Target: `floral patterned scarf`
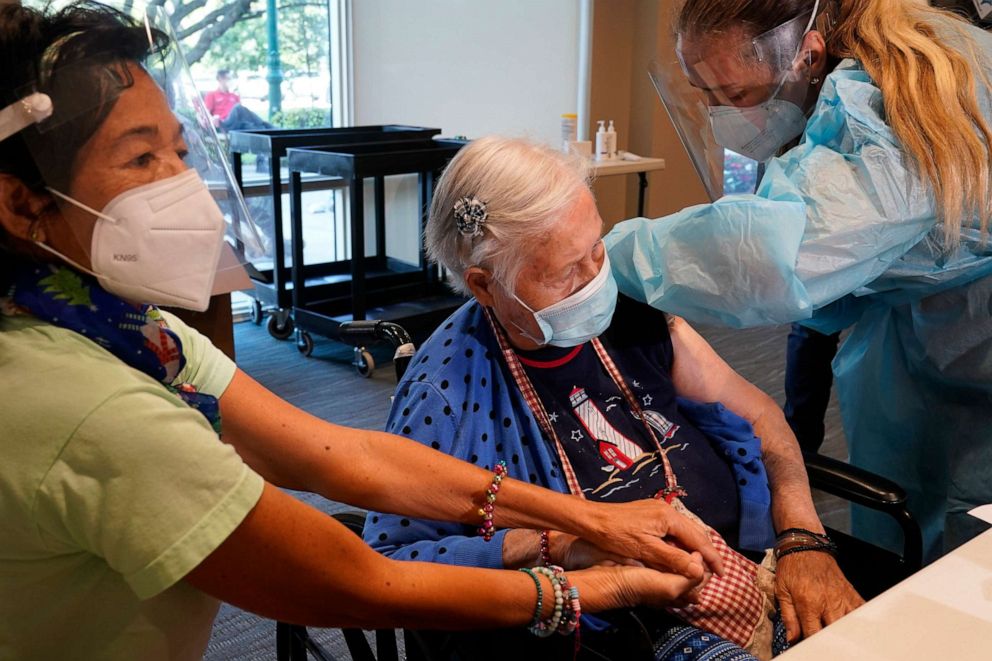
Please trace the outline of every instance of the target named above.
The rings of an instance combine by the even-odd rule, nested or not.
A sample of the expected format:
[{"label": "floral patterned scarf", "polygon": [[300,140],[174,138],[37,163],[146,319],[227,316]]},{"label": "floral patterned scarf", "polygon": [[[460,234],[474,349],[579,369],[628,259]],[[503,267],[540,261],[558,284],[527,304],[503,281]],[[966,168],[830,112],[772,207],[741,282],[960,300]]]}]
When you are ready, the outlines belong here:
[{"label": "floral patterned scarf", "polygon": [[81,334],[110,352],[123,362],[157,380],[191,407],[202,413],[219,435],[221,426],[219,405],[216,397],[198,392],[192,384],[175,382],[186,363],[180,338],[167,325],[160,311],[152,305],[136,306],[106,291],[92,278],[61,265],[32,263],[15,266],[13,284],[6,297],[0,300],[0,311],[7,315],[29,314],[49,323]]}]

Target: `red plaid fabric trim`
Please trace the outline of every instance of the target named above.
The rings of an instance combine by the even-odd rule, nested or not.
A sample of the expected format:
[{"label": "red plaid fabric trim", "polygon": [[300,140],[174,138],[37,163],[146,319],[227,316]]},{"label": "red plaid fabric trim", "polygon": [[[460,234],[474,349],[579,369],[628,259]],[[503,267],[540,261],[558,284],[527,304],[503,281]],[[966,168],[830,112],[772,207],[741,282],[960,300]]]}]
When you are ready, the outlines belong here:
[{"label": "red plaid fabric trim", "polygon": [[[710,539],[723,561],[725,576],[712,576],[700,593],[699,602],[684,608],[672,608],[667,610],[688,623],[721,636],[743,648],[750,642],[763,614],[764,596],[756,584],[757,565],[729,547],[723,538],[713,529],[705,526]],[[674,506],[682,513],[705,525],[677,499]]]},{"label": "red plaid fabric trim", "polygon": [[488,308],[484,308],[484,312],[497,341],[506,363],[526,402],[541,428],[555,444],[566,482],[571,493],[580,497],[585,498],[572,467],[569,462],[559,439],[554,430],[544,406],[536,392],[519,359],[506,338],[503,331],[493,318],[491,312]]}]

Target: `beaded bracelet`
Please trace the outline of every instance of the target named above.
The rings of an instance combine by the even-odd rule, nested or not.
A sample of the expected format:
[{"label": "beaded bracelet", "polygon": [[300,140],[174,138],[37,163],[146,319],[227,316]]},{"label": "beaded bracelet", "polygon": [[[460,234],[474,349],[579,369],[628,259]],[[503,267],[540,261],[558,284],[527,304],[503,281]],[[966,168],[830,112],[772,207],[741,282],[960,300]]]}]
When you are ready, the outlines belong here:
[{"label": "beaded bracelet", "polygon": [[479,514],[483,520],[478,532],[483,538],[487,542],[493,538],[495,532],[494,528],[493,519],[496,498],[502,481],[507,472],[505,461],[500,461],[494,468],[494,474],[492,481],[485,494],[485,502],[482,508],[479,509]]},{"label": "beaded bracelet", "polygon": [[535,584],[537,592],[537,600],[534,614],[528,628],[536,627],[541,621],[541,614],[543,603],[543,591],[539,577],[536,575],[534,571],[528,568],[520,568],[519,571],[523,572],[530,576]]},{"label": "beaded bracelet", "polygon": [[562,619],[564,608],[564,597],[561,584],[557,578],[553,568],[543,567],[535,567],[531,569],[536,573],[543,575],[549,578],[552,584],[554,595],[554,605],[552,615],[546,620],[544,620],[529,628],[529,631],[540,638],[545,638],[550,636],[557,631]]},{"label": "beaded bracelet", "polygon": [[550,533],[547,529],[540,532],[540,557],[542,565],[546,567],[552,566],[552,560],[550,550]]},{"label": "beaded bracelet", "polygon": [[561,585],[563,594],[564,602],[563,616],[558,628],[558,632],[563,635],[569,635],[578,630],[581,614],[581,608],[579,600],[579,592],[577,587],[571,585],[564,571],[561,567],[552,567],[556,573],[556,577]]}]

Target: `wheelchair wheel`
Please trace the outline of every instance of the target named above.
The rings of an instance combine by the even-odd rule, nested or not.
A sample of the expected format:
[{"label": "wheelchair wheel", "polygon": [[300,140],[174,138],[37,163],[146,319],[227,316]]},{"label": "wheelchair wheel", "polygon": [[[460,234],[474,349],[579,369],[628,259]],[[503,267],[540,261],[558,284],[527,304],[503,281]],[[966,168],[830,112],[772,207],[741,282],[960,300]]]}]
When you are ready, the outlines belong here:
[{"label": "wheelchair wheel", "polygon": [[364,349],[356,348],[355,351],[355,356],[354,365],[358,374],[366,378],[370,378],[374,372],[375,368],[375,363],[371,353]]},{"label": "wheelchair wheel", "polygon": [[295,325],[291,317],[287,317],[281,325],[277,314],[273,314],[269,319],[267,326],[267,330],[272,337],[279,340],[287,340],[292,336],[295,329]]},{"label": "wheelchair wheel", "polygon": [[312,354],[314,347],[314,342],[312,337],[307,331],[300,331],[297,338],[296,346],[298,350],[303,356],[308,357]]},{"label": "wheelchair wheel", "polygon": [[256,299],[252,301],[250,313],[250,318],[254,325],[259,326],[263,320],[263,311],[261,302]]}]

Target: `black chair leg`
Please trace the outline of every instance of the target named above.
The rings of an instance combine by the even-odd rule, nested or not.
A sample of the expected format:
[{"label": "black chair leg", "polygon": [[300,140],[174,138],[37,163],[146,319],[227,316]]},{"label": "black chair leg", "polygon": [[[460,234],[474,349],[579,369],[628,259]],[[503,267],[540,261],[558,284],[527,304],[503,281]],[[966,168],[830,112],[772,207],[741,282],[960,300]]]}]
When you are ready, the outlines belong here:
[{"label": "black chair leg", "polygon": [[[277,661],[306,661],[307,658],[306,647],[297,630],[302,628],[282,622],[277,622],[276,626],[277,650]],[[305,636],[305,628],[303,632]]]},{"label": "black chair leg", "polygon": [[353,661],[376,661],[376,657],[368,643],[363,631],[356,629],[343,629],[342,633]]},{"label": "black chair leg", "polygon": [[391,629],[375,630],[376,650],[377,661],[399,661],[399,657],[395,631]]}]

